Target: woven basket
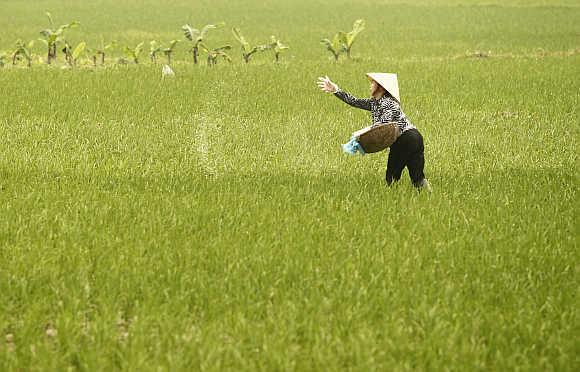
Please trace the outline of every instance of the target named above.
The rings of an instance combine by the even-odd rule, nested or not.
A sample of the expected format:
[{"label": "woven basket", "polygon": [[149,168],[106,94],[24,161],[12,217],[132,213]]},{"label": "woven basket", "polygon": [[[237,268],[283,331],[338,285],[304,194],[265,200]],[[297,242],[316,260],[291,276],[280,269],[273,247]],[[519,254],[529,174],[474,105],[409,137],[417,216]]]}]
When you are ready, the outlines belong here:
[{"label": "woven basket", "polygon": [[398,138],[402,134],[398,126],[394,121],[390,123],[386,123],[376,124],[362,129],[354,133],[353,136],[358,138],[358,142],[366,153],[373,153],[382,151],[391,146]]}]

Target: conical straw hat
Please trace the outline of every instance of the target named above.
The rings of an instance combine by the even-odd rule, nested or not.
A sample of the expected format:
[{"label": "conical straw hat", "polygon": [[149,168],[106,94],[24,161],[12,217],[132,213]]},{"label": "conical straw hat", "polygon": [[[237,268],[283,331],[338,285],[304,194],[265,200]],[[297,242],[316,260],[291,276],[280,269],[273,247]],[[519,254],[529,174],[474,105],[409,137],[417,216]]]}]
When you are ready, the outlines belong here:
[{"label": "conical straw hat", "polygon": [[368,78],[376,81],[380,85],[389,93],[400,103],[399,89],[398,84],[397,75],[392,73],[366,73]]}]

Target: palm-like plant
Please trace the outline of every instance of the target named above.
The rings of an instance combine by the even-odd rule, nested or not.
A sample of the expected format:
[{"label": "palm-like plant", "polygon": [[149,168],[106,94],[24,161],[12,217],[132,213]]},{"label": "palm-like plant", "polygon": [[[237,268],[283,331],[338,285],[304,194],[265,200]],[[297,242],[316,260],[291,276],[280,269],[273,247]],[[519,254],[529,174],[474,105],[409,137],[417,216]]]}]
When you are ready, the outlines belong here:
[{"label": "palm-like plant", "polygon": [[152,63],[156,63],[157,61],[157,53],[159,53],[160,52],[162,48],[160,44],[159,44],[154,40],[150,42],[150,53],[149,53],[151,60]]},{"label": "palm-like plant", "polygon": [[89,57],[93,64],[93,68],[97,66],[97,54],[95,49],[88,46],[85,49],[85,51]]},{"label": "palm-like plant", "polygon": [[80,42],[77,46],[73,48],[65,40],[65,46],[63,49],[67,63],[72,67],[76,65],[77,61],[84,51],[86,47],[86,43],[84,42]]},{"label": "palm-like plant", "polygon": [[40,39],[46,46],[48,51],[47,56],[47,63],[51,64],[52,60],[56,60],[57,54],[56,52],[57,48],[57,44],[62,41],[64,36],[64,32],[68,29],[76,27],[81,24],[77,21],[62,25],[58,28],[54,28],[54,23],[51,15],[48,11],[46,14],[49,20],[50,28],[41,31],[40,33],[45,39]]},{"label": "palm-like plant", "polygon": [[114,49],[118,43],[114,40],[107,44],[104,43],[104,40],[101,36],[101,43],[99,47],[96,51],[96,54],[101,56],[101,64],[104,65],[105,61],[105,56],[108,51]]},{"label": "palm-like plant", "polygon": [[340,41],[341,41],[343,49],[346,53],[349,59],[351,55],[351,49],[353,44],[357,37],[365,28],[365,22],[363,19],[359,19],[354,22],[353,27],[351,31],[347,33],[343,32],[339,32]]},{"label": "palm-like plant", "polygon": [[271,43],[268,45],[274,50],[275,56],[275,61],[279,63],[279,56],[282,51],[285,50],[289,49],[289,47],[281,43],[281,41],[274,36],[272,34],[271,39]]},{"label": "palm-like plant", "polygon": [[72,50],[72,48],[65,39],[64,42],[64,46],[62,50],[62,51],[65,56],[65,58],[66,62],[70,65],[71,63],[69,59],[71,58]]},{"label": "palm-like plant", "polygon": [[86,47],[86,42],[81,42],[73,49],[72,53],[72,57],[71,59],[73,63],[73,66],[76,65],[78,60],[83,53]]},{"label": "palm-like plant", "polygon": [[269,44],[252,46],[249,44],[238,28],[232,28],[232,32],[237,41],[241,44],[241,48],[242,56],[245,62],[248,63],[253,54],[257,52],[266,50],[271,48]]},{"label": "palm-like plant", "polygon": [[216,29],[225,25],[224,21],[216,24],[209,24],[205,26],[201,30],[194,28],[188,24],[182,26],[182,29],[186,38],[192,43],[192,53],[194,64],[198,64],[199,47],[206,37],[210,29]]},{"label": "palm-like plant", "polygon": [[333,38],[332,41],[326,38],[321,40],[322,44],[326,45],[327,49],[331,52],[335,59],[335,61],[338,61],[339,56],[342,50],[343,50],[342,46],[340,33],[336,33]]},{"label": "palm-like plant", "polygon": [[207,58],[208,66],[216,65],[219,57],[231,63],[231,57],[224,51],[232,49],[230,45],[226,45],[218,48],[211,49],[204,44],[202,42],[199,46],[206,52],[208,56]]},{"label": "palm-like plant", "polygon": [[171,40],[168,47],[163,49],[163,53],[164,53],[168,60],[168,65],[171,65],[171,56],[175,48],[175,47],[180,40]]},{"label": "palm-like plant", "polygon": [[143,48],[144,42],[142,42],[138,44],[133,48],[126,46],[124,49],[125,54],[127,58],[132,59],[135,64],[139,64],[139,57],[141,53]]},{"label": "palm-like plant", "polygon": [[15,49],[12,54],[12,64],[14,65],[22,58],[27,59],[27,66],[31,68],[32,57],[31,50],[34,44],[34,41],[30,41],[27,45],[21,40],[17,40]]}]

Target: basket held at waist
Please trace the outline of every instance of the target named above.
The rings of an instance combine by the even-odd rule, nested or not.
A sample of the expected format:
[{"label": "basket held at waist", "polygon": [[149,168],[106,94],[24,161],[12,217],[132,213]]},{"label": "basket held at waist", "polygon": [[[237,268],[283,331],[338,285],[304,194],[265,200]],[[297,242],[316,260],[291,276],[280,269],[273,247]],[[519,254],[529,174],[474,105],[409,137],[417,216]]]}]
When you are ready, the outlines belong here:
[{"label": "basket held at waist", "polygon": [[373,124],[373,125],[362,129],[353,133],[353,138],[357,138],[358,142],[363,149],[365,153],[373,153],[382,151],[391,146],[398,138],[402,133],[396,122],[387,123]]}]

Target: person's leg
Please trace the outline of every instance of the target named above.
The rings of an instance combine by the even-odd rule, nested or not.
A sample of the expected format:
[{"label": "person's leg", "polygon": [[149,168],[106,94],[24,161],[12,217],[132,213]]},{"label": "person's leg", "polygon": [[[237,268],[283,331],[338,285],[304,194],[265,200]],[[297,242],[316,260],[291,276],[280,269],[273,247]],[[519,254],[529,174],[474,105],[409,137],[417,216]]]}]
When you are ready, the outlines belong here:
[{"label": "person's leg", "polygon": [[402,172],[405,166],[404,162],[402,162],[400,156],[394,156],[390,151],[387,165],[386,176],[386,183],[390,186],[394,182],[396,182],[400,180]]},{"label": "person's leg", "polygon": [[430,192],[431,188],[424,174],[424,166],[425,162],[424,157],[424,145],[423,138],[420,133],[416,130],[409,130],[410,134],[413,138],[413,144],[414,144],[412,152],[409,155],[407,162],[407,166],[409,170],[409,175],[414,186],[419,189],[424,188]]},{"label": "person's leg", "polygon": [[402,135],[390,148],[389,153],[386,172],[386,183],[390,186],[394,182],[399,181],[403,170],[406,165],[407,157],[407,153],[406,149],[407,145],[405,139]]}]

